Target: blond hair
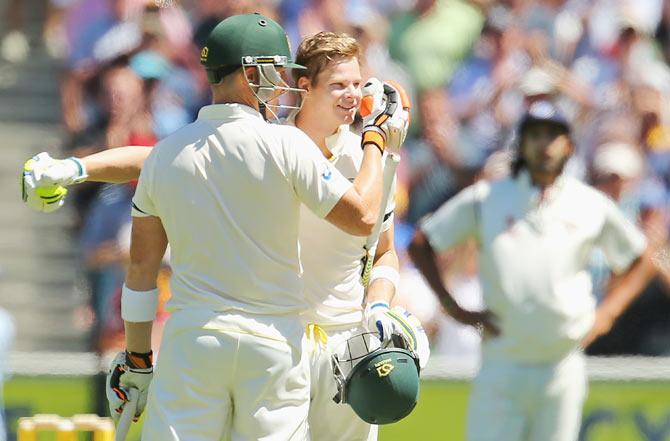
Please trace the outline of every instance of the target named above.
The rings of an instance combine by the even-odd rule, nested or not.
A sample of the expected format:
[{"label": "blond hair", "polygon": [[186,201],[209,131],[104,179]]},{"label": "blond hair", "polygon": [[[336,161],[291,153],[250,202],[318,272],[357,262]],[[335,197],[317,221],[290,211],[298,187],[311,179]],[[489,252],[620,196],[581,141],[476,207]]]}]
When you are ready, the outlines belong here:
[{"label": "blond hair", "polygon": [[304,39],[299,46],[296,57],[296,63],[305,66],[307,70],[299,69],[294,69],[292,72],[296,82],[301,77],[307,77],[315,85],[319,73],[323,71],[330,62],[337,59],[357,58],[360,63],[362,60],[362,49],[358,42],[352,37],[345,33],[321,32]]}]

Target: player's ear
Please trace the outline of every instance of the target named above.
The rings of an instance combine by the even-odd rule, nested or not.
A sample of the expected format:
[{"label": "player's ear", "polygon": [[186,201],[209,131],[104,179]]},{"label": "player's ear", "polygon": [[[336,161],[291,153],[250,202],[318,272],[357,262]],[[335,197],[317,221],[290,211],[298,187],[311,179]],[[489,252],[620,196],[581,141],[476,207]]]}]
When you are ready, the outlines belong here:
[{"label": "player's ear", "polygon": [[298,88],[303,89],[309,91],[311,87],[311,82],[307,76],[300,76],[297,80],[297,84],[296,84]]},{"label": "player's ear", "polygon": [[255,66],[250,66],[243,68],[248,82],[255,84],[259,84],[259,79],[258,68]]}]

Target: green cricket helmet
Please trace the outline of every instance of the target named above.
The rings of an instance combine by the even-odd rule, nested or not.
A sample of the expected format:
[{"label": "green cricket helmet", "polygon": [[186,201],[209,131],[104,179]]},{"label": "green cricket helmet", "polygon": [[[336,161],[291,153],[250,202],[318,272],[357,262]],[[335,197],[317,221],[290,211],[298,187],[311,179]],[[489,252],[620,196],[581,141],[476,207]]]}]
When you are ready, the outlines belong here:
[{"label": "green cricket helmet", "polygon": [[212,30],[207,39],[205,47],[201,51],[200,61],[207,71],[208,80],[212,84],[218,84],[227,75],[242,67],[256,67],[259,74],[258,82],[247,81],[262,106],[295,109],[295,106],[270,104],[267,102],[277,97],[275,91],[301,93],[305,90],[290,87],[279,74],[277,68],[294,68],[305,69],[305,67],[293,62],[288,38],[283,28],[276,21],[257,13],[231,16],[223,20]]},{"label": "green cricket helmet", "polygon": [[393,335],[391,346],[381,347],[377,334],[367,332],[353,336],[347,340],[345,353],[341,358],[336,354],[332,356],[333,370],[339,393],[333,398],[336,402],[349,404],[357,415],[367,423],[380,425],[396,422],[409,415],[416,405],[419,394],[419,376],[420,368],[418,355],[411,350],[410,343],[400,335]]}]

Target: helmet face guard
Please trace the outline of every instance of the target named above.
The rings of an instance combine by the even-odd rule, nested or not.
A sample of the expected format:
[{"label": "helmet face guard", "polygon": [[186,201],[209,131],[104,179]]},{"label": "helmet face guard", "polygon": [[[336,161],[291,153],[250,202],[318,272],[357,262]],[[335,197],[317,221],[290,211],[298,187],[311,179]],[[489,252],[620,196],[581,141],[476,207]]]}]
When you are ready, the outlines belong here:
[{"label": "helmet face guard", "polygon": [[[274,56],[246,56],[242,58],[241,63],[245,78],[252,90],[261,107],[267,109],[273,115],[276,120],[280,119],[278,114],[282,109],[289,110],[299,110],[302,102],[301,98],[297,100],[298,105],[294,105],[282,103],[278,104],[269,103],[279,98],[279,96],[287,92],[298,93],[301,97],[306,91],[303,89],[290,87],[278,72],[277,68],[293,67],[287,57],[276,55]],[[256,67],[259,79],[257,83],[250,82],[246,72],[246,67]],[[281,93],[277,95],[275,91],[280,91]]]},{"label": "helmet face guard", "polygon": [[418,355],[412,350],[412,344],[402,335],[394,334],[391,343],[383,347],[376,333],[365,332],[353,336],[346,341],[346,346],[342,356],[335,354],[331,357],[333,371],[338,391],[334,399],[337,403],[349,404],[359,417],[370,424],[388,424],[398,421],[410,414],[418,401],[420,368]]}]

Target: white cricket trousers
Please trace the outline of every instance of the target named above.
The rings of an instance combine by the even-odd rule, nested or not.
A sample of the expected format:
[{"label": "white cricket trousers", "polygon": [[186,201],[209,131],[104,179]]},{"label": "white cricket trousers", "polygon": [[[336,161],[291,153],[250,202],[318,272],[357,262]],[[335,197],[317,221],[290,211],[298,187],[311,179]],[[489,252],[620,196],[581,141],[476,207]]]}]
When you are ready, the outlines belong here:
[{"label": "white cricket trousers", "polygon": [[302,356],[304,328],[296,316],[272,316],[220,313],[204,310],[189,309],[174,312],[166,323],[154,376],[150,386],[142,437],[142,441],[290,441],[309,440],[306,423],[309,403],[309,368],[307,358]]},{"label": "white cricket trousers", "polygon": [[311,366],[311,399],[308,418],[310,436],[313,441],[377,441],[378,426],[369,424],[358,417],[348,404],[336,404],[333,399],[337,392],[337,388],[331,363],[331,354],[337,352],[342,357],[346,347],[345,341],[351,336],[365,331],[355,326],[340,330],[335,330],[324,327],[328,340],[325,346],[318,343],[318,336],[308,336],[308,347],[305,351],[310,354]]},{"label": "white cricket trousers", "polygon": [[587,392],[587,382],[584,355],[580,352],[574,352],[556,364],[522,364],[504,361],[483,361],[481,369],[473,383],[469,404],[467,420],[467,441],[577,441],[579,432],[583,405]]}]

